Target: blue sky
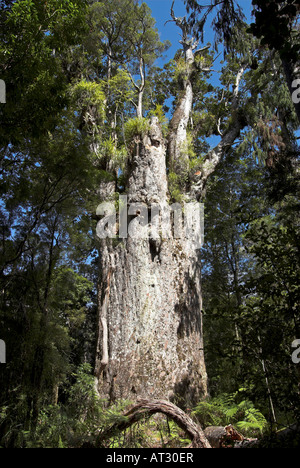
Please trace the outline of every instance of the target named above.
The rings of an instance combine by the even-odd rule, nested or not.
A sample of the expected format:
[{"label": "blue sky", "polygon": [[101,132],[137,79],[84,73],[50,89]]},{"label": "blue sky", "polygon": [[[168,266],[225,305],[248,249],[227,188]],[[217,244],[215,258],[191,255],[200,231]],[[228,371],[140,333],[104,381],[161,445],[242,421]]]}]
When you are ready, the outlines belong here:
[{"label": "blue sky", "polygon": [[[155,19],[157,23],[156,26],[160,34],[161,41],[169,40],[172,45],[164,58],[157,61],[157,65],[162,67],[166,63],[173,58],[178,49],[182,47],[179,43],[180,37],[180,30],[171,19],[170,13],[173,0],[140,0],[140,2],[144,1],[152,11],[152,15]],[[220,56],[214,64],[213,69],[216,70],[211,76],[210,81],[213,86],[219,86],[219,75],[218,71],[222,68],[221,62],[224,58],[221,45],[219,48]],[[213,45],[215,33],[211,27],[212,17],[208,19],[208,20],[204,30],[204,46],[209,42]],[[249,24],[252,20],[251,18],[252,6],[252,0],[239,0],[237,2],[242,8]],[[187,15],[186,6],[185,8],[184,0],[175,0],[174,9],[175,16],[181,17]],[[202,0],[202,4],[209,4],[211,0]],[[198,47],[202,47],[201,43]]]},{"label": "blue sky", "polygon": [[[177,50],[181,47],[179,43],[180,38],[179,35],[179,30],[173,22],[164,23],[171,19],[170,12],[173,0],[144,0],[146,4],[151,8],[153,17],[157,20],[157,27],[160,33],[161,41],[168,40],[172,43],[172,46],[168,52],[168,58],[173,58]],[[250,0],[241,0],[237,2],[241,7],[242,5],[245,14],[248,20],[251,21],[252,1]],[[184,16],[187,14],[185,5],[183,0],[175,0],[174,11],[176,16]],[[209,42],[213,43],[214,37],[214,33],[211,27],[211,22],[209,21],[206,26],[204,39],[205,43]],[[203,0],[202,4],[208,4],[209,0]]]},{"label": "blue sky", "polygon": [[[160,60],[156,63],[161,66],[169,60],[173,58],[176,52],[182,46],[179,44],[180,36],[180,30],[173,22],[169,21],[171,17],[170,13],[173,0],[144,0],[144,1],[152,11],[152,15],[156,20],[156,26],[160,34],[161,41],[169,40],[172,45],[168,51],[164,60]],[[220,48],[221,55],[218,60],[214,63],[214,69],[217,72],[213,72],[210,81],[214,87],[220,85],[218,72],[222,67],[221,62],[224,58],[221,47]],[[204,46],[209,42],[213,44],[215,34],[211,26],[212,17],[209,19],[204,30]],[[243,7],[243,10],[248,22],[251,23],[252,0],[239,0],[238,4]],[[187,15],[186,7],[183,0],[175,0],[174,9],[175,16],[181,17]],[[213,136],[208,142],[213,146],[219,142],[219,137]],[[202,0],[202,4],[209,4],[209,0]]]},{"label": "blue sky", "polygon": [[[156,26],[160,34],[161,41],[169,40],[172,45],[166,54],[166,58],[158,60],[157,64],[160,66],[172,59],[177,51],[182,46],[179,44],[180,36],[180,30],[174,22],[169,21],[171,17],[170,13],[173,0],[144,0],[152,11],[152,15],[156,20]],[[219,58],[214,64],[214,71],[209,81],[214,86],[220,86],[219,78],[220,74],[218,72],[222,67],[221,62],[224,58],[221,47],[220,49],[221,54]],[[212,17],[209,19],[204,30],[204,46],[209,42],[213,44],[215,34],[211,26]],[[175,15],[180,17],[188,14],[183,0],[175,0],[174,11]],[[238,2],[240,6],[242,6],[247,19],[249,23],[251,22],[252,0],[242,0]],[[219,137],[214,136],[207,142],[213,146],[219,142]],[[202,0],[202,4],[208,4],[210,0]]]}]

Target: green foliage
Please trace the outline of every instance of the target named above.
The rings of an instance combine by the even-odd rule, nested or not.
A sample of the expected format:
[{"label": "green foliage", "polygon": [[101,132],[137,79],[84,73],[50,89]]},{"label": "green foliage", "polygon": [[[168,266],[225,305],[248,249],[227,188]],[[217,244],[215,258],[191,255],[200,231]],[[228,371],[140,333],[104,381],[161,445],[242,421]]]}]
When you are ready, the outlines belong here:
[{"label": "green foliage", "polygon": [[[261,0],[253,0],[253,4],[255,7],[255,23],[251,24],[250,31],[262,40],[262,44],[279,51],[282,57],[288,61],[292,60],[297,61],[300,49],[299,44],[299,31],[296,26],[297,17],[299,13],[297,2],[295,0],[279,1],[271,1],[267,3]],[[273,18],[272,22],[267,21],[268,16]]]},{"label": "green foliage", "polygon": [[215,40],[216,44],[223,43],[227,49],[231,49],[236,38],[232,35],[232,31],[236,25],[238,29],[242,29],[245,17],[244,16],[242,6],[231,0],[218,1],[220,0],[212,0],[207,4],[203,5],[199,0],[185,0],[185,4],[187,8],[188,13],[190,13],[189,22],[195,35],[203,41],[204,37],[204,28],[208,19],[212,18],[212,25],[216,33]]},{"label": "green foliage", "polygon": [[93,288],[93,283],[86,278],[80,275],[70,268],[61,267],[56,270],[51,293],[51,306],[58,311],[60,318],[63,319],[63,323],[68,324],[69,329],[79,328],[83,325],[86,318],[87,305],[91,297],[91,292]]},{"label": "green foliage", "polygon": [[103,85],[95,82],[91,82],[83,80],[74,85],[71,91],[71,98],[74,103],[74,111],[75,113],[79,112],[82,123],[80,124],[84,124],[89,133],[95,135],[100,133],[100,126],[103,126],[106,114],[105,103],[106,98],[103,89]]},{"label": "green foliage", "polygon": [[158,104],[155,109],[150,111],[148,115],[148,118],[151,118],[153,116],[157,117],[161,126],[163,134],[166,138],[168,130],[168,119],[166,116],[162,105]]},{"label": "green foliage", "polygon": [[189,446],[191,441],[187,438],[185,433],[177,426],[177,424],[163,415],[156,414],[155,416],[141,419],[123,434],[116,434],[113,438],[109,440],[106,446],[111,449],[114,448],[152,448],[158,446],[164,448],[183,448]]},{"label": "green foliage", "polygon": [[149,119],[145,118],[132,118],[127,121],[125,125],[125,137],[127,144],[131,144],[134,139],[134,137],[138,137],[142,139],[147,133],[148,132],[150,128],[150,124]]},{"label": "green foliage", "polygon": [[[263,166],[252,160],[253,136],[246,135],[234,158],[227,157],[226,166],[221,164],[210,182],[206,202],[206,243],[203,250],[203,254],[204,330],[207,368],[212,396],[235,391],[241,386],[247,387],[246,396],[262,409],[264,416],[270,421],[286,424],[288,418],[297,418],[299,399],[297,395],[297,370],[291,359],[293,337],[298,336],[299,320],[295,312],[299,298],[298,236],[297,213],[299,201],[294,191],[298,181],[291,167],[289,176],[295,183],[285,187],[288,193],[275,204],[269,196],[274,190],[275,183],[274,172],[268,178]],[[261,142],[255,140],[260,149]]]},{"label": "green foliage", "polygon": [[188,186],[195,172],[196,171],[201,168],[201,157],[198,157],[195,151],[194,138],[191,132],[187,132],[186,140],[181,144],[178,157],[176,161],[168,174],[168,184],[171,200],[179,203],[184,202],[186,198],[185,193]]},{"label": "green foliage", "polygon": [[239,401],[239,394],[238,392],[234,394],[223,394],[210,400],[201,402],[199,403],[193,412],[193,414],[204,427],[213,426],[220,426],[224,427],[230,424],[234,425],[246,437],[257,437],[263,434],[268,429],[268,424],[262,413],[257,409],[256,409],[251,401],[245,400]]},{"label": "green foliage", "polygon": [[115,73],[116,73],[107,83],[108,90],[110,98],[114,104],[117,110],[124,108],[125,104],[131,101],[134,97],[134,93],[133,86],[129,73],[125,70],[121,69],[117,69]]},{"label": "green foliage", "polygon": [[84,446],[95,446],[97,437],[103,430],[116,422],[124,420],[122,413],[125,406],[128,406],[128,402],[123,402],[109,408],[106,407],[106,402],[100,399],[95,389],[95,381],[90,364],[81,364],[72,375],[73,383],[66,392],[67,403],[63,405],[51,405],[44,407],[40,414],[37,429],[33,438],[29,432],[23,432],[24,442],[28,448],[32,447],[49,448],[80,448]]},{"label": "green foliage", "polygon": [[101,116],[104,116],[105,109],[104,107],[105,95],[103,91],[103,85],[95,82],[89,82],[84,80],[75,84],[72,91],[75,100],[83,107],[95,105],[99,110]]},{"label": "green foliage", "polygon": [[[50,128],[55,128],[57,114],[66,106],[67,100],[66,94],[68,83],[63,67],[63,63],[57,53],[65,54],[70,46],[79,40],[85,30],[84,16],[86,11],[86,3],[78,0],[66,1],[51,0],[42,3],[30,0],[14,1],[10,9],[5,10],[3,15],[5,24],[1,29],[0,62],[1,77],[7,84],[7,105],[0,108],[1,126],[0,134],[2,145],[10,143],[16,144],[30,138],[38,137]],[[3,7],[1,2],[1,15],[3,12]]]},{"label": "green foliage", "polygon": [[102,169],[99,170],[102,180],[110,181],[115,180],[116,174],[120,169],[123,173],[126,169],[126,165],[128,158],[128,153],[125,146],[121,145],[118,147],[115,141],[111,137],[107,140],[103,140],[98,143],[97,147],[97,151],[94,155],[94,157],[97,162],[98,167],[101,168],[107,163],[108,163],[110,171],[106,171]]},{"label": "green foliage", "polygon": [[97,57],[97,51],[95,44],[99,45],[101,50],[106,58],[107,90],[112,106],[119,110],[125,107],[133,107],[136,113],[138,97],[143,99],[149,84],[147,77],[149,71],[156,61],[170,45],[168,41],[161,42],[158,31],[155,27],[155,21],[147,4],[128,0],[121,0],[117,2],[110,0],[103,2],[93,2],[91,8],[89,16],[89,22],[91,26],[89,47],[93,52],[93,56]]},{"label": "green foliage", "polygon": [[180,203],[184,201],[184,195],[182,191],[182,185],[181,187],[182,180],[180,176],[176,173],[171,171],[168,175],[168,184],[171,200],[177,203]]},{"label": "green foliage", "polygon": [[183,157],[188,157],[189,162],[190,160],[190,165],[192,169],[195,168],[195,162],[196,156],[193,145],[194,144],[193,140],[193,136],[189,133],[187,133],[187,137],[185,141],[183,143],[180,150]]},{"label": "green foliage", "polygon": [[188,72],[184,57],[179,57],[176,61],[176,67],[174,75],[174,79],[181,87],[188,77]]},{"label": "green foliage", "polygon": [[[299,228],[295,214],[299,208],[298,200],[294,197],[288,196],[276,206],[277,213],[254,222],[247,233],[248,249],[256,259],[256,274],[245,283],[245,291],[247,298],[241,311],[243,323],[247,323],[247,327],[242,328],[249,359],[252,364],[264,361],[265,366],[269,374],[269,385],[271,389],[273,402],[279,413],[287,413],[293,415],[296,419],[299,410],[298,375],[296,367],[291,360],[291,345],[300,328],[299,317],[296,311],[299,300],[299,281],[300,276],[299,265]],[[257,368],[252,371],[251,378],[256,392],[260,391],[264,384],[263,377]],[[256,345],[259,353],[253,352]]]}]

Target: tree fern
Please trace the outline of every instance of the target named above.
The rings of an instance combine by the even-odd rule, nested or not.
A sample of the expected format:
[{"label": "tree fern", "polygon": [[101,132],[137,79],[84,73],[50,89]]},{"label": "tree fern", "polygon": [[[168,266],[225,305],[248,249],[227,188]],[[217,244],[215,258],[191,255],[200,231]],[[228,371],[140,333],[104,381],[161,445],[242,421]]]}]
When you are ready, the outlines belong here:
[{"label": "tree fern", "polygon": [[213,426],[225,426],[230,424],[234,425],[242,432],[244,436],[252,437],[256,437],[263,433],[267,428],[268,424],[263,414],[257,409],[256,409],[251,401],[245,400],[238,402],[238,392],[233,394],[223,394],[210,400],[200,402],[194,410],[193,414],[204,427]]}]

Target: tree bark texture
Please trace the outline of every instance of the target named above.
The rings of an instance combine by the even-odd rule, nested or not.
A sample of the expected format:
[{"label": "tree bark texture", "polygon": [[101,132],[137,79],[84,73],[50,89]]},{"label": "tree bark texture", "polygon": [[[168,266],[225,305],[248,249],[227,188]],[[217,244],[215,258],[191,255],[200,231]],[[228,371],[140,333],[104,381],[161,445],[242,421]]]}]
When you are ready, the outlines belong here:
[{"label": "tree bark texture", "polygon": [[[107,278],[110,277],[109,295],[104,293],[100,302],[99,333],[96,361],[96,374],[98,382],[98,391],[102,397],[112,399],[135,399],[137,395],[144,398],[167,398],[184,406],[198,402],[207,392],[205,365],[204,361],[201,311],[202,305],[200,281],[199,252],[193,248],[189,239],[172,237],[165,239],[160,235],[154,239],[150,234],[149,238],[139,239],[130,236],[122,241],[108,239],[101,242],[100,256],[101,288],[107,291]],[[151,123],[149,132],[141,138],[136,138],[132,149],[127,189],[128,204],[137,203],[146,205],[157,204],[162,208],[168,204],[168,191],[166,161],[166,146],[158,121],[154,118]],[[108,360],[105,359],[105,338],[106,332],[108,337]],[[105,313],[105,321],[103,321],[103,309]]]}]

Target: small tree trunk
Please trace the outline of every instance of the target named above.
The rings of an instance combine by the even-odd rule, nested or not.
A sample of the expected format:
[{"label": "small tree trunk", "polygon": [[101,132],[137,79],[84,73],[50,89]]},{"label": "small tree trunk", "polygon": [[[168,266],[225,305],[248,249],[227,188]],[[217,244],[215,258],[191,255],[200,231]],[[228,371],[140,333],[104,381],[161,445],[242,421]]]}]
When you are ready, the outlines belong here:
[{"label": "small tree trunk", "polygon": [[143,90],[139,90],[138,95],[137,113],[137,117],[139,118],[143,118]]}]

